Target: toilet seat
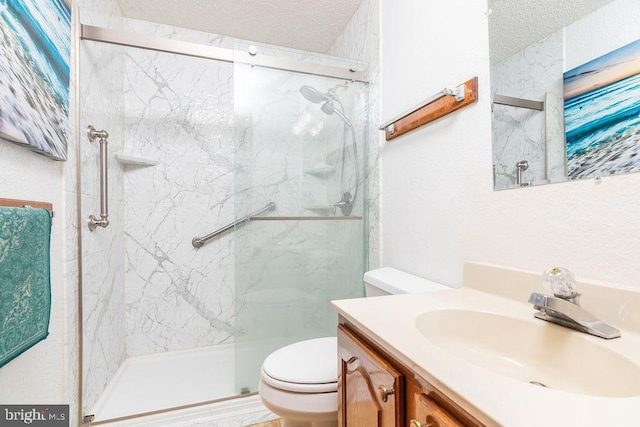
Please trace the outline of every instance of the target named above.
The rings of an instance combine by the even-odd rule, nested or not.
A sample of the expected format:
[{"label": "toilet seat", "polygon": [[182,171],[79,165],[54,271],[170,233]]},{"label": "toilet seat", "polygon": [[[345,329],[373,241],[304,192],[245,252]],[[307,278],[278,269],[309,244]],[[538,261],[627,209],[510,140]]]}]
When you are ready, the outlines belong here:
[{"label": "toilet seat", "polygon": [[337,339],[333,337],[326,337],[298,342],[284,347],[270,354],[265,360],[262,366],[262,380],[271,386],[282,390],[300,393],[328,393],[337,391]]}]

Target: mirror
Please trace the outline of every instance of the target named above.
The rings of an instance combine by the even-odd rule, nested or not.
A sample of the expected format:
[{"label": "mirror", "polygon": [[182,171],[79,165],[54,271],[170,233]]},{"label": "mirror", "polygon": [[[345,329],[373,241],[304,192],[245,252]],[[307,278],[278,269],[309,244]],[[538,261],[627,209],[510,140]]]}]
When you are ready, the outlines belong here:
[{"label": "mirror", "polygon": [[[579,2],[569,2],[565,0],[489,0],[489,32],[491,63],[491,72],[494,189],[499,190],[588,178],[597,178],[609,174],[640,171],[640,162],[633,166],[634,146],[640,147],[640,120],[611,124],[611,118],[622,116],[613,108],[622,97],[610,98],[596,109],[596,104],[590,101],[574,107],[574,111],[582,111],[586,105],[598,113],[585,115],[591,122],[581,122],[582,127],[576,128],[576,116],[570,109],[574,94],[568,95],[565,109],[565,81],[585,73],[577,67],[593,61],[592,65],[600,67],[587,72],[596,73],[603,70],[603,64],[592,60],[599,58],[611,58],[620,48],[640,39],[640,4],[635,0],[583,0]],[[575,135],[589,128],[589,138],[576,143]],[[612,148],[611,143],[623,134],[628,135],[627,141]],[[615,167],[588,167],[598,161],[619,165]],[[631,104],[640,104],[640,93],[633,101],[633,95],[628,96]],[[565,134],[565,113],[567,117],[568,140]],[[598,88],[606,87],[610,82],[599,84]],[[635,74],[640,77],[640,65]],[[640,64],[639,54],[634,59]]]}]

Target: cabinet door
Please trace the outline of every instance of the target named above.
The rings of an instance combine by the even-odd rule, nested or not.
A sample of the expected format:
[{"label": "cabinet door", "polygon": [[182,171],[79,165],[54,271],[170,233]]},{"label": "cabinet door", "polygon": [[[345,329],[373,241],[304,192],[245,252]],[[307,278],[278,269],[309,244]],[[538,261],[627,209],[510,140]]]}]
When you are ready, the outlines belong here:
[{"label": "cabinet door", "polygon": [[339,427],[401,427],[404,423],[404,388],[402,374],[392,366],[379,354],[345,327],[339,324],[338,331],[339,365],[338,392],[340,401],[339,416]]},{"label": "cabinet door", "polygon": [[407,388],[407,418],[409,427],[463,427],[465,425],[452,415],[440,405],[412,383],[410,382]]}]

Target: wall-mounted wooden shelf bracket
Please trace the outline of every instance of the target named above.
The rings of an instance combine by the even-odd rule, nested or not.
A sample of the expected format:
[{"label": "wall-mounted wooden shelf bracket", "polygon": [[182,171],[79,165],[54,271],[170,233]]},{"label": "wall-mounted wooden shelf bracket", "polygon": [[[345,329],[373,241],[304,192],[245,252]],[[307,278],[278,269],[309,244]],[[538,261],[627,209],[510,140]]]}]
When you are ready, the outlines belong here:
[{"label": "wall-mounted wooden shelf bracket", "polygon": [[394,118],[381,125],[379,129],[385,131],[385,139],[388,141],[413,130],[461,108],[473,103],[477,101],[478,95],[478,78],[474,77],[466,82],[452,89],[446,88],[421,103],[407,112]]}]

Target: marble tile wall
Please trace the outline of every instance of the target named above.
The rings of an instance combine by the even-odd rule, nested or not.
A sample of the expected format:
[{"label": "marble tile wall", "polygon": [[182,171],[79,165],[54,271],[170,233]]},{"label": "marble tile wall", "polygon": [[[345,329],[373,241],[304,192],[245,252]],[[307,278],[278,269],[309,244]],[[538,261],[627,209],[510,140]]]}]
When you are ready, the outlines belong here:
[{"label": "marble tile wall", "polygon": [[[370,115],[372,110],[368,93],[375,84],[352,83],[335,90],[353,127],[346,127],[336,115],[328,116],[320,110],[320,105],[311,103],[301,96],[300,87],[307,84],[323,93],[341,83],[333,79],[263,69],[237,64],[235,68],[236,88],[235,98],[236,118],[236,210],[239,216],[273,202],[278,206],[271,216],[341,216],[334,206],[344,190],[354,194],[354,169],[352,141],[356,142],[359,172],[356,206],[351,215],[363,215],[371,199],[367,178],[378,175],[368,169],[377,167],[377,147],[369,161]],[[328,307],[331,299],[363,296],[362,278],[367,256],[366,249],[367,217],[362,221],[255,221],[236,231],[236,330],[237,388],[247,387],[254,392],[261,361],[274,349],[298,340],[335,334],[336,317]],[[342,36],[332,57],[316,56],[294,52],[290,54],[301,60],[338,65],[356,64],[364,69],[369,67],[365,60],[378,61],[370,57],[371,44],[363,45],[362,38],[366,36],[371,43],[371,29],[364,24],[366,20],[377,14],[368,1],[347,27],[348,35]],[[345,141],[347,152],[344,189],[341,185],[342,151]],[[270,54],[279,55],[286,51],[280,49]],[[350,59],[346,61],[336,60],[337,56]]]},{"label": "marble tile wall", "polygon": [[[277,208],[267,215],[277,217],[292,217],[343,216],[333,205],[339,201],[344,190],[355,194],[353,142],[355,134],[360,175],[363,167],[366,92],[366,85],[351,82],[347,87],[336,89],[352,128],[348,126],[336,115],[327,115],[320,110],[320,105],[309,102],[300,94],[300,88],[306,84],[324,93],[341,82],[334,79],[237,64],[235,68],[236,89],[235,106],[238,117],[236,124],[236,209],[240,217],[273,201]],[[236,231],[236,343],[236,356],[238,360],[238,387],[256,391],[257,377],[262,360],[273,350],[291,342],[335,333],[335,313],[330,309],[329,300],[361,296],[365,257],[364,220],[351,221],[304,220],[253,221]],[[352,216],[363,216],[363,181],[359,176],[356,202]],[[347,154],[342,181],[342,155],[344,146]]]},{"label": "marble tile wall", "polygon": [[[333,214],[334,209],[322,209],[340,200],[339,162],[343,138],[352,139],[351,133],[335,115],[330,117],[319,111],[319,106],[305,101],[298,89],[305,83],[326,91],[337,81],[279,72],[279,95],[266,98],[265,113],[244,114],[237,97],[251,94],[237,93],[236,80],[243,66],[158,53],[86,42],[81,53],[81,80],[91,83],[81,87],[81,123],[93,120],[96,127],[109,130],[111,224],[107,230],[83,231],[85,299],[85,408],[89,408],[124,357],[232,341],[237,319],[235,310],[246,305],[248,292],[264,281],[263,273],[286,289],[291,285],[317,304],[299,315],[317,331],[332,329],[335,322],[326,308],[329,298],[361,295],[362,289],[343,289],[342,282],[361,283],[365,254],[363,221],[251,223],[234,233],[226,234],[197,250],[192,247],[191,239],[208,233],[274,200],[279,208],[270,215],[304,215]],[[228,48],[244,43],[229,38],[120,18],[107,7],[101,13],[82,22]],[[373,2],[366,1],[339,42],[335,54],[376,63],[377,29],[365,22],[378,14]],[[368,101],[365,86],[355,82],[340,92],[347,117],[354,123],[359,156],[368,151],[368,116],[378,109],[362,110]],[[81,151],[83,213],[97,213],[97,147],[86,143]],[[284,49],[260,46],[262,52],[310,61],[345,65],[348,61]],[[360,161],[360,171],[377,180],[377,142],[373,154]],[[360,178],[359,198],[377,210],[377,184],[366,190]],[[283,136],[269,127],[248,126],[283,119],[288,123]],[[155,165],[138,165],[116,160],[116,154],[147,159]],[[235,294],[236,274],[248,279],[240,297]],[[242,130],[239,148],[234,146],[234,133]],[[346,173],[351,173],[353,158],[347,157]],[[289,113],[281,106],[290,102],[296,107]],[[353,215],[362,215],[363,205],[358,203]],[[243,175],[245,165],[258,172]],[[368,44],[361,44],[361,31],[366,33]],[[237,162],[237,156],[248,155],[246,163]],[[376,242],[378,233],[374,228],[370,240]],[[308,247],[314,238],[320,246]],[[377,228],[377,212],[371,222]],[[234,257],[238,241],[243,245]]]},{"label": "marble tile wall", "polygon": [[[85,222],[79,224],[82,246],[84,359],[83,374],[83,410],[86,414],[117,369],[125,356],[125,319],[122,304],[124,296],[124,198],[122,190],[124,176],[121,167],[113,160],[113,154],[122,148],[124,140],[122,87],[124,65],[123,48],[85,41],[80,43],[79,56],[79,135],[78,146],[82,201],[81,214],[83,221],[90,215],[98,215],[100,211],[99,178],[99,145],[95,142],[89,142],[84,129],[91,124],[99,130],[106,129],[109,133],[109,227],[89,232]],[[80,23],[122,29],[124,21],[115,3],[86,0],[79,3]]]},{"label": "marble tile wall", "polygon": [[382,147],[385,143],[382,132],[377,129],[382,121],[380,116],[379,93],[379,2],[372,0],[364,0],[359,8],[329,51],[329,54],[340,57],[354,59],[366,65],[369,75],[367,111],[365,112],[368,122],[365,127],[367,144],[365,158],[365,181],[367,185],[365,191],[366,197],[368,237],[368,269],[374,269],[380,267],[381,248],[380,193],[380,155]]},{"label": "marble tile wall", "polygon": [[564,123],[558,109],[562,109],[563,89],[563,39],[562,30],[533,45],[492,67],[491,77],[492,83],[492,94],[497,94],[545,102],[545,111],[539,111],[494,104],[492,114],[493,136],[493,159],[496,189],[514,188],[516,184],[516,163],[522,160],[528,160],[529,168],[523,172],[523,181],[535,183],[564,181]]},{"label": "marble tile wall", "polygon": [[[127,352],[132,355],[231,341],[234,328],[234,250],[237,233],[224,235],[198,250],[192,247],[191,238],[201,236],[273,201],[278,205],[277,215],[311,215],[317,206],[329,206],[338,201],[341,193],[337,177],[344,129],[335,116],[319,125],[333,128],[325,132],[311,131],[303,121],[328,119],[316,106],[307,102],[299,93],[300,85],[309,83],[309,77],[273,70],[259,71],[278,76],[268,86],[278,93],[266,94],[266,101],[255,101],[258,94],[243,92],[247,84],[237,85],[239,92],[234,93],[234,79],[257,78],[243,73],[257,71],[248,66],[229,64],[130,49],[126,49],[125,105],[126,154],[158,161],[157,167],[124,166],[127,203],[126,258]],[[225,47],[229,47],[230,39],[136,21],[128,21],[131,31]],[[252,126],[242,135],[251,136],[240,145],[238,152],[249,147],[252,158],[247,162],[238,161],[234,201],[234,121],[237,130],[250,115],[243,108],[243,99],[252,110],[258,105],[260,111],[250,119]],[[357,138],[360,155],[365,149],[363,131],[366,114],[357,114],[355,102],[364,103],[362,88],[355,84],[345,90],[344,99],[354,99],[344,105],[360,134]],[[287,49],[260,46],[260,54],[287,55],[317,62],[340,63],[344,61]],[[255,117],[278,125],[262,134]],[[295,108],[287,114],[277,105],[292,99]],[[251,182],[243,183],[242,169],[251,166]],[[303,173],[330,164],[334,172]],[[317,83],[319,89],[325,90],[335,85],[335,80],[325,78],[324,85]],[[276,179],[276,185],[265,185],[279,175],[285,175],[291,179]],[[302,143],[302,138],[310,138],[310,143]]]},{"label": "marble tile wall", "polygon": [[[233,235],[228,233],[196,250],[190,243],[195,236],[202,236],[234,220],[233,174],[234,153],[233,134],[233,64],[135,49],[127,49],[125,53],[125,130],[127,137],[123,153],[158,161],[156,166],[123,165],[125,175],[124,190],[126,197],[126,289],[127,353],[134,355],[215,344],[231,340],[233,335],[234,266],[233,261]],[[130,31],[228,48],[229,41],[222,37],[130,20],[128,24]]]}]

